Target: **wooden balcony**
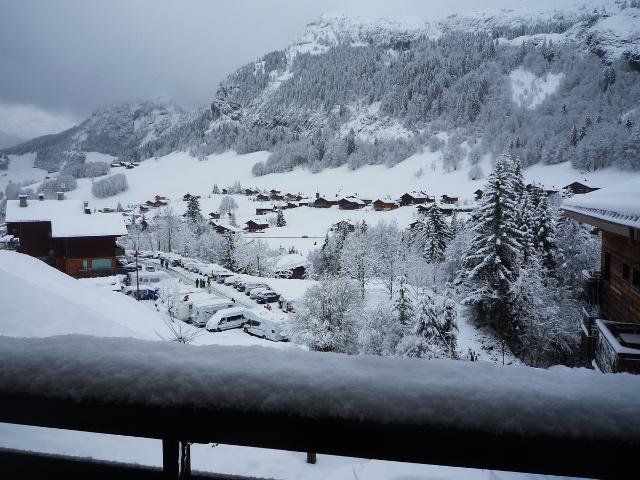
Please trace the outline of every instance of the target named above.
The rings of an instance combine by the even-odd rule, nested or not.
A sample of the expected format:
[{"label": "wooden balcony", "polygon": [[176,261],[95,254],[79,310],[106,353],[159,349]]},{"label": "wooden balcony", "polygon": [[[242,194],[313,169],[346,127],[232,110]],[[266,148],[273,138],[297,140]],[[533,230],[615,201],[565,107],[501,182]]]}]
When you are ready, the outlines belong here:
[{"label": "wooden balcony", "polygon": [[607,373],[618,373],[625,372],[629,373],[640,374],[640,324],[617,322],[598,319],[595,323],[597,330],[594,355],[596,365],[600,371]]},{"label": "wooden balcony", "polygon": [[602,279],[601,272],[592,270],[582,270],[583,282],[583,295],[589,305],[600,305],[602,290]]},{"label": "wooden balcony", "polygon": [[617,478],[637,470],[637,453],[640,448],[640,417],[629,412],[640,412],[640,378],[566,369],[545,370],[522,367],[502,367],[481,362],[435,361],[328,354],[257,347],[201,347],[120,338],[112,339],[72,335],[41,339],[0,337],[0,422],[159,439],[163,441],[163,471],[127,465],[98,463],[72,457],[54,458],[31,452],[0,451],[0,472],[36,472],[55,472],[65,478],[175,478],[189,474],[178,442],[217,443],[355,457],[452,466],[598,478]]}]

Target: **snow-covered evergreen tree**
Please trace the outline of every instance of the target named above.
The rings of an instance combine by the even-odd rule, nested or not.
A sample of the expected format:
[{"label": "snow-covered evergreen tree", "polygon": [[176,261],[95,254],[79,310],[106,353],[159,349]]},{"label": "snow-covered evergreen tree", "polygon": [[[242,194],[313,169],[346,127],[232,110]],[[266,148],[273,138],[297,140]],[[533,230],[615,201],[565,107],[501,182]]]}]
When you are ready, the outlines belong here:
[{"label": "snow-covered evergreen tree", "polygon": [[282,227],[286,226],[286,222],[282,208],[277,211],[276,222],[276,226],[278,227]]},{"label": "snow-covered evergreen tree", "polygon": [[425,213],[425,228],[422,229],[424,254],[428,261],[436,263],[444,260],[444,254],[446,247],[452,236],[447,223],[438,206],[433,202]]},{"label": "snow-covered evergreen tree", "polygon": [[512,175],[513,171],[505,157],[499,157],[485,187],[483,196],[475,213],[475,223],[472,229],[473,239],[465,261],[466,275],[470,290],[463,302],[473,306],[474,314],[477,320],[491,324],[503,335],[509,338],[515,333],[508,307],[510,284],[517,272],[520,245],[517,240],[521,234],[517,224],[518,207],[514,192]]},{"label": "snow-covered evergreen tree", "polygon": [[194,224],[201,222],[203,217],[202,217],[199,200],[197,197],[193,195],[189,197],[187,205],[187,210],[185,216]]}]

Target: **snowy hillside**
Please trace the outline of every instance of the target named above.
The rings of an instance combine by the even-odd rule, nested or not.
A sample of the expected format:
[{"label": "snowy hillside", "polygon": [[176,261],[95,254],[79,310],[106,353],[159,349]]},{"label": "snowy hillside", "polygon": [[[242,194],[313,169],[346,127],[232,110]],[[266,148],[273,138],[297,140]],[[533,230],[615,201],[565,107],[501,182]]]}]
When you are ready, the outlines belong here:
[{"label": "snowy hillside", "polygon": [[244,154],[267,150],[272,156],[254,165],[253,175],[285,172],[302,165],[314,172],[347,164],[353,169],[376,164],[391,166],[427,149],[438,153],[449,169],[470,168],[480,156],[510,152],[526,165],[570,162],[578,169],[595,170],[612,164],[625,169],[640,169],[636,152],[640,144],[640,116],[635,99],[640,97],[638,65],[640,54],[640,9],[632,4],[610,0],[580,0],[551,9],[533,7],[460,13],[444,18],[363,19],[340,14],[322,15],[285,49],[270,52],[230,74],[221,84],[209,105],[187,114],[168,100],[132,102],[99,110],[81,124],[59,134],[38,138],[4,151],[13,155],[37,152],[35,166],[56,171],[68,162],[82,162],[82,152],[98,152],[134,162],[183,150],[199,158],[231,150]]},{"label": "snowy hillside", "polygon": [[49,170],[60,170],[69,160],[77,161],[77,154],[94,151],[116,156],[128,151],[133,151],[171,131],[186,121],[190,116],[174,103],[166,99],[159,99],[136,102],[127,102],[97,110],[88,118],[79,125],[58,134],[43,136],[3,151],[13,154],[37,153],[34,166]]}]

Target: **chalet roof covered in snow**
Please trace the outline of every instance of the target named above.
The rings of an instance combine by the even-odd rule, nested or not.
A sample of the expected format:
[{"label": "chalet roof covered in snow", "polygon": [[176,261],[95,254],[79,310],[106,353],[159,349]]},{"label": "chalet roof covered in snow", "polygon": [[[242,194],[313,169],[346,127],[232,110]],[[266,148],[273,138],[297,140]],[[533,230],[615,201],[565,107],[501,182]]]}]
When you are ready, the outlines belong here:
[{"label": "chalet roof covered in snow", "polygon": [[274,270],[277,272],[288,270],[300,267],[306,267],[309,262],[304,256],[300,254],[295,253],[293,254],[288,254],[281,257],[277,260],[274,266]]},{"label": "chalet roof covered in snow", "polygon": [[84,212],[84,206],[81,200],[28,200],[26,207],[20,207],[19,200],[7,200],[6,217],[6,223],[35,222],[51,222],[52,238],[58,238],[100,236],[120,236],[128,234],[122,213],[93,213],[88,214]]},{"label": "chalet roof covered in snow", "polygon": [[587,194],[575,196],[564,200],[562,206],[564,210],[577,213],[617,224],[640,229],[640,176]]}]

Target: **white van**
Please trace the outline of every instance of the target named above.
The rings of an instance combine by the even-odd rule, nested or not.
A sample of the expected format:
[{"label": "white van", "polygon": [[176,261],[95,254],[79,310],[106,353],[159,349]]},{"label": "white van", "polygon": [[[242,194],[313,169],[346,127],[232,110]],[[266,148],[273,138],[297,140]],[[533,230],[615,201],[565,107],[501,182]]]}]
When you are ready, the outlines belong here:
[{"label": "white van", "polygon": [[241,307],[234,307],[236,308],[231,308],[220,310],[213,315],[206,324],[206,330],[213,332],[219,332],[225,330],[242,327],[247,319],[245,315],[247,310]]},{"label": "white van", "polygon": [[193,307],[191,317],[193,324],[199,327],[204,327],[208,321],[216,312],[233,307],[234,303],[227,299],[221,298],[216,298],[205,300],[201,300],[193,304]]},{"label": "white van", "polygon": [[176,310],[176,318],[182,321],[189,323],[192,318],[193,304],[200,301],[205,300],[210,300],[214,298],[219,298],[213,296],[209,294],[205,291],[202,291],[189,294],[185,294],[182,299],[178,304]]},{"label": "white van", "polygon": [[254,315],[245,322],[244,331],[246,333],[270,340],[276,342],[289,340],[282,332],[282,323]]}]

